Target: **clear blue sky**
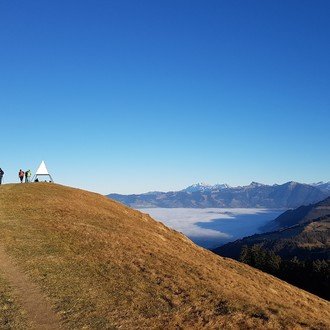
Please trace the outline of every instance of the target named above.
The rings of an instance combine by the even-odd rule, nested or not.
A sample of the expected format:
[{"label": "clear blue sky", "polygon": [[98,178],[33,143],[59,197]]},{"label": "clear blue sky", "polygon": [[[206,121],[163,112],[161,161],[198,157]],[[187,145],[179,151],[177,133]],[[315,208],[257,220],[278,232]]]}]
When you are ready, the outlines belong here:
[{"label": "clear blue sky", "polygon": [[329,180],[330,149],[330,1],[223,0],[149,0],[133,1],[89,0],[23,1],[0,1],[0,132],[1,144],[0,165],[6,172],[5,182],[15,182],[19,168],[36,170],[41,160],[45,160],[57,182],[105,193],[115,192],[130,193],[154,190],[177,190],[198,181],[213,183],[248,184],[251,180],[266,183],[280,183],[291,180],[307,182]]}]

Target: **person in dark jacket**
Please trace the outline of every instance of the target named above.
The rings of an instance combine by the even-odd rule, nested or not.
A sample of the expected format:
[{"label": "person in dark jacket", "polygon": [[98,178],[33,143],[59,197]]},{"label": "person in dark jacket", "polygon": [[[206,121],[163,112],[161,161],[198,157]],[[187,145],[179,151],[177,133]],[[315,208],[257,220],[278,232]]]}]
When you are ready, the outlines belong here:
[{"label": "person in dark jacket", "polygon": [[29,170],[28,169],[25,173],[25,183],[29,183],[30,181],[31,175],[31,171]]},{"label": "person in dark jacket", "polygon": [[19,178],[21,183],[23,183],[24,176],[25,174],[23,170],[21,168],[18,174]]},{"label": "person in dark jacket", "polygon": [[0,186],[2,184],[2,180],[4,175],[4,170],[3,172],[2,168],[0,168]]}]

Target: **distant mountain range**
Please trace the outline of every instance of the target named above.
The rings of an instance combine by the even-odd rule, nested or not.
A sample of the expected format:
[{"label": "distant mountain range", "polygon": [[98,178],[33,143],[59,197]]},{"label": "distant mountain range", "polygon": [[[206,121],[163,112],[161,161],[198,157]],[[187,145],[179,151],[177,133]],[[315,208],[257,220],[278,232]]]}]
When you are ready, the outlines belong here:
[{"label": "distant mountain range", "polygon": [[192,185],[180,191],[168,192],[150,192],[142,194],[125,195],[115,194],[108,195],[108,197],[134,208],[160,207],[165,208],[209,208],[213,207],[246,208],[278,208],[289,209],[318,202],[330,196],[330,182],[322,182],[311,184],[304,184],[290,181],[284,184],[265,185],[260,183],[254,182],[246,186],[231,187],[226,184],[221,184],[211,185],[200,183]]},{"label": "distant mountain range", "polygon": [[273,221],[268,227],[275,228],[278,230],[261,234],[256,234],[224,245],[214,250],[215,253],[227,257],[238,259],[242,250],[243,246],[252,246],[257,244],[264,248],[269,249],[283,258],[289,259],[295,256],[301,259],[330,259],[330,197],[314,205],[302,206],[294,210],[290,210],[285,212]]}]

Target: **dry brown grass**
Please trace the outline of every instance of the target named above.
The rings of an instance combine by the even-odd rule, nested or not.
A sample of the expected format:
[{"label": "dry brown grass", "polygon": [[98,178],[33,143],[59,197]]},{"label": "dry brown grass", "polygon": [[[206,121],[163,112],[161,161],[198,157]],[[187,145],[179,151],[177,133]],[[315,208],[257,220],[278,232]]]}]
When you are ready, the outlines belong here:
[{"label": "dry brown grass", "polygon": [[181,329],[201,328],[214,329],[299,329],[330,329],[330,303],[243,264],[223,258],[197,246],[180,233],[171,230],[147,216],[97,194],[52,184],[39,183],[24,185],[6,185],[0,187],[0,232],[1,242],[8,252],[51,299],[55,308],[68,328],[103,329]]},{"label": "dry brown grass", "polygon": [[24,330],[29,327],[24,310],[22,308],[18,303],[12,289],[7,281],[3,278],[0,273],[0,329],[4,330],[15,329],[20,330]]}]

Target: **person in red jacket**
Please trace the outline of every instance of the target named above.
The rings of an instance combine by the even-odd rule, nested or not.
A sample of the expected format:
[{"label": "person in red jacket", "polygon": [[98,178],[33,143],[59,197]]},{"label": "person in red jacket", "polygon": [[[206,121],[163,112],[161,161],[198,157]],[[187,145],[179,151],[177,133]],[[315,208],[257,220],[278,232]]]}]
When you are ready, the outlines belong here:
[{"label": "person in red jacket", "polygon": [[21,169],[20,168],[18,175],[21,183],[23,183],[24,176],[25,174],[23,170]]}]

